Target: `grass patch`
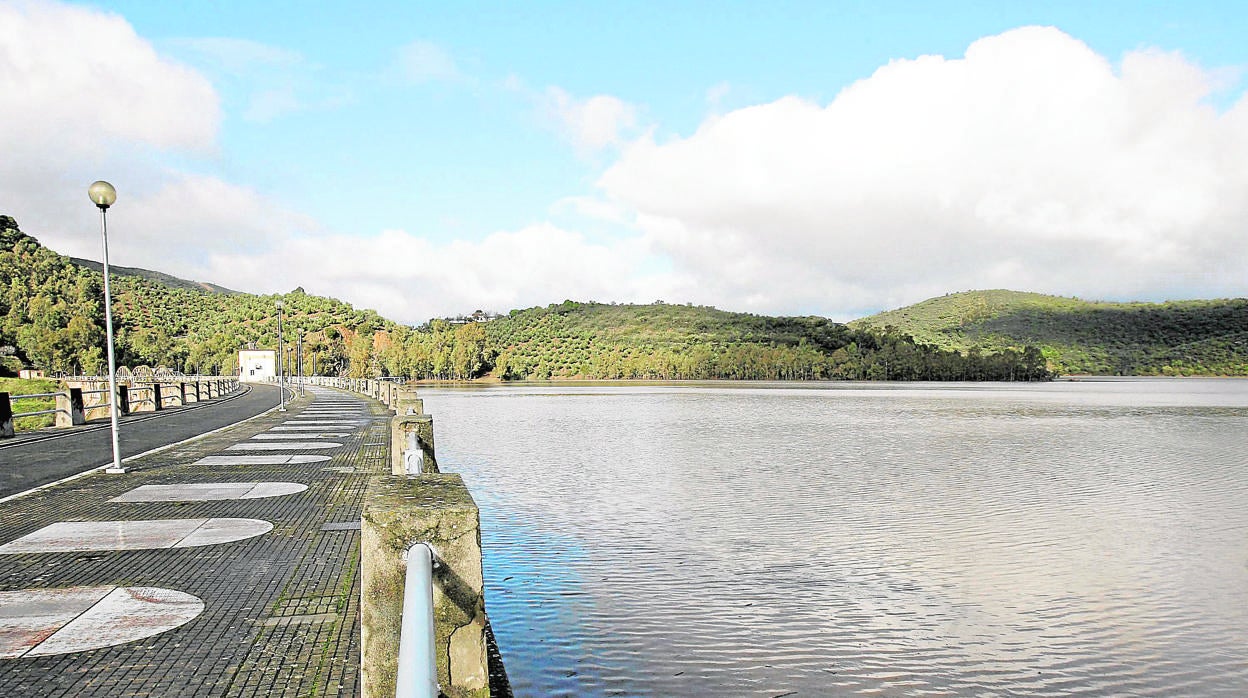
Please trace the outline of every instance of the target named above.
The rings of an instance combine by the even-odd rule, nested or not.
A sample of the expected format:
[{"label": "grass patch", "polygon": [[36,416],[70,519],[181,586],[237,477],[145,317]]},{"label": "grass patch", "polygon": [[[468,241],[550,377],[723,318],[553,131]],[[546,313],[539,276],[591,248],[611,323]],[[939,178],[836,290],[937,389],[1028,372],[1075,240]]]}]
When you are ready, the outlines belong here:
[{"label": "grass patch", "polygon": [[[50,379],[34,379],[0,378],[0,392],[9,393],[11,397],[19,395],[48,393],[57,392],[63,389],[59,381]],[[55,407],[55,398],[29,398],[18,400],[12,400],[11,405],[14,414],[52,409]],[[31,417],[19,417],[14,420],[14,428],[18,431],[27,431],[52,426],[54,422],[54,415],[40,415]]]}]

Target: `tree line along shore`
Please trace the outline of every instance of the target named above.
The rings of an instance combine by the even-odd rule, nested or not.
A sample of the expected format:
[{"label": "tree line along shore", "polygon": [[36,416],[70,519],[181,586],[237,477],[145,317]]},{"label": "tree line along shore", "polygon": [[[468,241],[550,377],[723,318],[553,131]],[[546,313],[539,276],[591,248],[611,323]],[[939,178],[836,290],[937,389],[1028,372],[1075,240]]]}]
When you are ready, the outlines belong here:
[{"label": "tree line along shore", "polygon": [[[983,291],[954,294],[845,324],[818,317],[770,317],[677,303],[625,304],[569,301],[492,316],[481,312],[456,319],[435,319],[413,328],[335,299],[305,293],[302,288],[280,295],[247,294],[144,270],[120,268],[113,280],[116,345],[119,365],[162,367],[190,374],[234,373],[239,349],[277,347],[275,300],[284,301],[286,342],[301,340],[306,374],[456,380],[646,379],[659,380],[1046,380],[1059,373],[1146,375],[1248,375],[1248,301],[1191,301],[1174,304],[1105,304],[1009,291]],[[22,232],[12,218],[0,215],[0,376],[31,366],[52,375],[103,373],[104,348],[102,278],[94,264],[61,256]]]}]

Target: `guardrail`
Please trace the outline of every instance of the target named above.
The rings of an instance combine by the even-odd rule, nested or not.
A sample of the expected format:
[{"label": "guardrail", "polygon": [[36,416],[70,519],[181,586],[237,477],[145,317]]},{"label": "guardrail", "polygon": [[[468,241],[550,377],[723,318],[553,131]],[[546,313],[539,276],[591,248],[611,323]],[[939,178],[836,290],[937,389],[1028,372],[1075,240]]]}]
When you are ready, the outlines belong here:
[{"label": "guardrail", "polygon": [[371,476],[361,514],[361,698],[489,698],[497,683],[501,695],[511,695],[502,666],[492,667],[487,655],[487,628],[479,511],[460,475],[440,472],[434,449],[433,420],[415,391],[394,381],[331,377],[288,378],[286,386],[315,385],[341,389],[377,399],[390,408],[390,474]]},{"label": "guardrail", "polygon": [[417,542],[406,551],[406,568],[395,690],[395,698],[437,698],[440,692],[438,683],[433,584],[434,559],[432,550],[427,543]]},{"label": "guardrail", "polygon": [[[229,394],[239,389],[239,381],[234,377],[206,377],[189,380],[169,379],[117,385],[117,396],[100,398],[94,396],[109,396],[108,387],[96,387],[104,380],[93,378],[66,379],[67,389],[58,392],[15,395],[0,391],[0,438],[15,437],[15,420],[19,418],[55,415],[53,427],[59,428],[77,426],[89,421],[89,414],[101,410],[110,410],[115,399],[121,415],[162,410],[172,403],[180,406]],[[15,401],[48,398],[56,400],[54,408],[17,412],[13,411]],[[89,403],[86,396],[93,396]]]}]

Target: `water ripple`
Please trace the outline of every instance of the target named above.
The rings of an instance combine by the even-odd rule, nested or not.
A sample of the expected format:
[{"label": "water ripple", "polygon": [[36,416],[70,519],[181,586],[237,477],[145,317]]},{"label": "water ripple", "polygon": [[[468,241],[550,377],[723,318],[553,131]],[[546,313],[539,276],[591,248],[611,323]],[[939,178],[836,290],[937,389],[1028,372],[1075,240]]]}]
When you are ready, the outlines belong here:
[{"label": "water ripple", "polygon": [[562,696],[785,695],[1248,695],[1248,516],[1243,434],[1248,418],[1248,382],[1226,381],[884,389],[671,387],[426,391],[426,406],[438,416],[439,462],[466,477],[482,510],[489,612],[518,695]]}]

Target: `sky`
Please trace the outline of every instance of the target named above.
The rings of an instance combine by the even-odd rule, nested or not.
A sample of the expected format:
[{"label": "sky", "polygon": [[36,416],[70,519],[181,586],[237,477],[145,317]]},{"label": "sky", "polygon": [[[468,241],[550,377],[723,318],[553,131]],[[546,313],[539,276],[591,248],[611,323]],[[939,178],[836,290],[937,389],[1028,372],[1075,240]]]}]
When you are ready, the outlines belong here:
[{"label": "sky", "polygon": [[853,2],[208,2],[0,0],[0,211],[60,254],[100,259],[99,219],[85,192],[96,178],[114,183],[119,199],[109,212],[109,260],[254,293],[306,292],[335,297],[409,324],[480,309],[497,312],[563,301],[696,303],[745,312],[851,319],[960,290],[1004,288],[1110,301],[1248,296],[1248,10],[1234,2]]}]

